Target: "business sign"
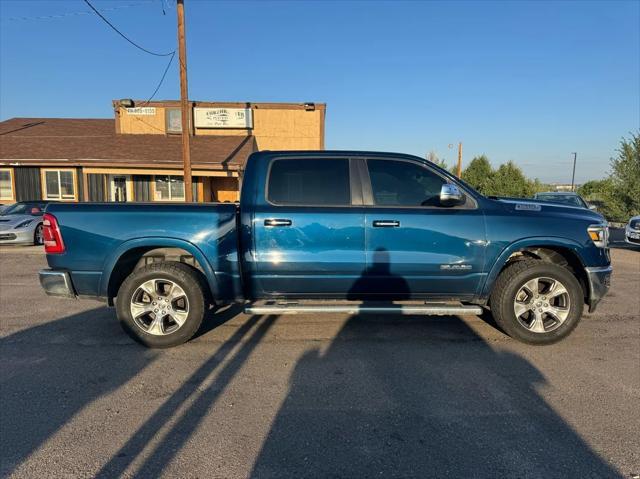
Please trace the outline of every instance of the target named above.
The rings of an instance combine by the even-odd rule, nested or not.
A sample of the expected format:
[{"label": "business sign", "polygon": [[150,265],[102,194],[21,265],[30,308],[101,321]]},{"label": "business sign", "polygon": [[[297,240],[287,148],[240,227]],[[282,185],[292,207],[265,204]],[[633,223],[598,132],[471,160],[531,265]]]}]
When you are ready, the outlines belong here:
[{"label": "business sign", "polygon": [[252,112],[250,108],[212,108],[196,107],[194,110],[194,124],[196,128],[237,128],[246,129],[253,128],[252,116]]},{"label": "business sign", "polygon": [[151,116],[156,115],[156,108],[154,107],[135,107],[133,108],[126,108],[127,113],[128,115],[139,116]]}]

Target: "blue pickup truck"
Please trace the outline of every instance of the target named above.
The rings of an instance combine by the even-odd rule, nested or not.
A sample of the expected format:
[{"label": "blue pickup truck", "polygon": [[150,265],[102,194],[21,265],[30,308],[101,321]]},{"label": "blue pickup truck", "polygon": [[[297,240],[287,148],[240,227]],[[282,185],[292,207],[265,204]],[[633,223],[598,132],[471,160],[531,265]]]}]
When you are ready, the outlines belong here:
[{"label": "blue pickup truck", "polygon": [[607,226],[600,215],[585,209],[533,200],[487,198],[446,171],[421,158],[403,154],[345,151],[264,152],[251,154],[243,174],[240,204],[50,204],[44,217],[44,237],[49,269],[40,272],[41,285],[49,295],[98,298],[113,306],[126,333],[149,347],[170,347],[187,341],[196,333],[207,311],[234,302],[242,302],[245,312],[256,314],[315,313],[377,314],[476,315],[489,308],[498,326],[511,336],[529,344],[549,344],[564,338],[578,325],[585,303],[591,312],[609,289],[611,270]]}]

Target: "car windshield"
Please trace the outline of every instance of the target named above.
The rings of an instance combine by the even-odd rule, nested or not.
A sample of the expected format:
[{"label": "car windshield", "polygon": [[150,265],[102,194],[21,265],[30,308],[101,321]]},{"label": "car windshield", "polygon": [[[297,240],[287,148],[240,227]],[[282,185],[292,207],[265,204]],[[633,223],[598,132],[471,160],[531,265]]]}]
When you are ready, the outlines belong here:
[{"label": "car windshield", "polygon": [[578,196],[570,195],[560,195],[546,194],[544,195],[537,195],[536,199],[557,203],[565,204],[573,206],[586,207]]},{"label": "car windshield", "polygon": [[1,214],[2,216],[17,215],[23,215],[42,216],[47,203],[16,203],[5,210]]}]

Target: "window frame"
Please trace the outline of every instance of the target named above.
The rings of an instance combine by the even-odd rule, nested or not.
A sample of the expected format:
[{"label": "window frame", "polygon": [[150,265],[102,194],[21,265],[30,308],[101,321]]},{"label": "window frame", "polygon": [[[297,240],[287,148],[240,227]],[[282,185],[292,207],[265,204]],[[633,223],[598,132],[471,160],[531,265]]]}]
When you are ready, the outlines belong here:
[{"label": "window frame", "polygon": [[9,173],[9,177],[10,191],[11,196],[6,198],[0,197],[0,204],[7,203],[12,203],[16,201],[16,192],[15,177],[15,173],[13,168],[9,168],[1,167],[0,171],[5,171]]},{"label": "window frame", "polygon": [[[281,208],[291,207],[310,208],[351,208],[363,206],[362,185],[356,167],[354,159],[348,155],[342,156],[290,156],[276,157],[270,160],[267,170],[264,186],[264,200],[268,205]],[[348,178],[350,199],[348,204],[328,204],[318,205],[291,203],[277,203],[272,201],[269,197],[269,185],[273,166],[275,162],[283,160],[295,160],[299,161],[316,160],[344,160],[348,162]]]},{"label": "window frame", "polygon": [[[427,164],[413,159],[397,157],[361,157],[359,164],[359,169],[362,185],[364,206],[368,208],[399,209],[429,209],[446,210],[469,209],[478,209],[478,204],[475,198],[463,187],[459,183],[450,181],[452,180],[434,169],[429,167]],[[444,184],[454,184],[459,188],[466,198],[465,204],[455,206],[407,205],[376,205],[372,186],[367,160],[378,160],[404,162],[412,163],[443,179]]]},{"label": "window frame", "polygon": [[[42,199],[46,201],[76,202],[78,201],[78,190],[77,171],[73,168],[41,168],[40,173],[41,173]],[[73,198],[67,197],[63,197],[61,189],[61,180],[60,173],[62,172],[71,172],[72,176],[73,194]],[[57,197],[48,197],[48,194],[46,180],[46,172],[56,172],[58,180],[58,188],[59,192]]]},{"label": "window frame", "polygon": [[[153,179],[152,186],[153,184],[152,199],[153,202],[168,202],[172,203],[185,202],[186,200],[186,192],[184,186],[184,176],[167,174],[165,175],[153,175]],[[174,199],[171,191],[170,180],[167,186],[169,186],[168,190],[170,198],[168,199],[156,199],[156,186],[157,178],[161,176],[169,178],[173,177],[182,178],[183,184],[183,197]]]}]

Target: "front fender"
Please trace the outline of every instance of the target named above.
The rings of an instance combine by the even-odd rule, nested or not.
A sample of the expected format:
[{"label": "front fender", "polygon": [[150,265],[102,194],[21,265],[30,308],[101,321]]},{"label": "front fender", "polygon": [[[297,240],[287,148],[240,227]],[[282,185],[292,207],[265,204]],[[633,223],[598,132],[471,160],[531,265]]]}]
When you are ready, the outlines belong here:
[{"label": "front fender", "polygon": [[583,268],[585,267],[585,262],[580,252],[583,246],[576,241],[561,237],[534,237],[524,238],[511,243],[500,252],[497,257],[486,278],[481,290],[481,298],[487,298],[492,290],[495,281],[511,255],[516,252],[529,247],[562,247],[571,250],[578,258]]},{"label": "front fender", "polygon": [[145,237],[125,241],[113,252],[106,259],[103,268],[103,273],[100,284],[100,295],[104,297],[108,297],[108,288],[111,276],[116,265],[122,256],[129,251],[136,248],[145,247],[152,247],[156,248],[169,247],[181,248],[191,254],[201,266],[205,274],[206,279],[210,289],[214,297],[218,297],[219,291],[219,283],[214,271],[206,257],[200,249],[194,244],[184,240],[174,238],[160,237]]}]

